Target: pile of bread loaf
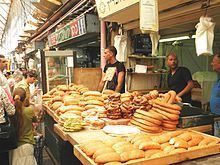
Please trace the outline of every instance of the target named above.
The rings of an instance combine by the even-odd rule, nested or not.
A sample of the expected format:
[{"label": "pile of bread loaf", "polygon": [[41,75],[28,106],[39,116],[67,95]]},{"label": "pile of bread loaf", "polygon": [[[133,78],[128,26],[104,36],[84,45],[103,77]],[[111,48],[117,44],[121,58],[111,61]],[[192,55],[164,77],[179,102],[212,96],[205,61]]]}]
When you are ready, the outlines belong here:
[{"label": "pile of bread loaf", "polygon": [[117,137],[118,138],[110,138],[104,141],[98,140],[88,141],[84,143],[80,144],[80,148],[86,155],[90,157],[98,164],[103,164],[113,162],[118,162],[118,164],[126,162],[130,160],[138,159],[142,158],[149,159],[158,158],[169,155],[200,149],[210,146],[219,144],[220,140],[216,138],[213,138],[209,136],[204,136],[195,132],[187,131],[172,131],[155,136],[144,134],[139,134],[129,137],[125,139]]},{"label": "pile of bread loaf", "polygon": [[119,93],[115,93],[110,95],[109,94],[108,99],[105,103],[105,107],[107,111],[107,117],[110,119],[118,119],[122,118],[121,107],[120,109],[121,102],[120,98],[121,94]]},{"label": "pile of bread loaf", "polygon": [[142,108],[141,106],[136,110],[132,119],[129,124],[132,125],[136,126],[143,131],[148,132],[157,133],[162,131],[162,129],[165,130],[175,130],[178,123],[179,116],[181,109],[180,105],[174,104],[178,101],[182,101],[176,95],[175,91],[169,91],[168,93],[164,94],[158,94],[158,92],[154,91],[153,91],[148,94],[143,96],[138,96],[141,98],[145,98],[148,105],[150,105],[149,108]]}]

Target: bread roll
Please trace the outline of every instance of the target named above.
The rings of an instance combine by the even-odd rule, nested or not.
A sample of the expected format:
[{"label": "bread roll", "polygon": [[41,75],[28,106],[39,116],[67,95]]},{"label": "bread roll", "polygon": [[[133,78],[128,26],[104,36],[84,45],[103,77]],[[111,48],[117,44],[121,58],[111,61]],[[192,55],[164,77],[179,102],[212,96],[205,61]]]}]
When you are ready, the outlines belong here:
[{"label": "bread roll", "polygon": [[119,147],[115,148],[114,148],[117,153],[121,153],[127,151],[133,150],[134,148],[135,147],[131,144],[125,144],[127,145],[123,145]]},{"label": "bread roll", "polygon": [[61,102],[54,102],[52,105],[51,109],[55,111],[56,110],[64,104]]},{"label": "bread roll", "polygon": [[115,143],[112,147],[114,149],[116,149],[124,145],[132,145],[128,142],[126,141],[123,141]]},{"label": "bread roll", "polygon": [[84,144],[84,146],[82,143],[81,148],[83,152],[86,152],[84,153],[88,156],[91,156],[99,149],[107,147],[106,146],[104,143],[100,142],[92,142],[88,144]]},{"label": "bread roll", "polygon": [[139,146],[139,149],[143,150],[156,149],[161,149],[161,148],[160,144],[155,142],[149,141],[144,141],[146,142],[142,142]]},{"label": "bread roll", "polygon": [[145,158],[149,158],[150,157],[154,154],[162,152],[162,150],[156,149],[152,149],[150,150],[146,150],[145,153]]},{"label": "bread roll", "polygon": [[135,150],[127,151],[120,154],[121,162],[124,162],[135,159],[144,158],[145,156],[145,155],[144,151],[136,149]]},{"label": "bread roll", "polygon": [[166,133],[168,136],[175,137],[185,132],[181,130],[177,130],[179,131],[174,131]]},{"label": "bread roll", "polygon": [[163,150],[164,152],[168,153],[176,149],[175,148],[173,145],[168,145],[170,146],[166,146]]},{"label": "bread roll", "polygon": [[108,153],[115,152],[111,147],[107,147],[105,148],[101,148],[96,151],[93,155],[93,159],[94,159],[100,155],[104,153]]},{"label": "bread roll", "polygon": [[203,138],[199,137],[195,137],[193,138],[189,141],[188,142],[188,147],[191,147],[196,146],[201,142]]},{"label": "bread roll", "polygon": [[111,147],[115,144],[119,142],[124,142],[125,140],[123,138],[119,137],[111,137],[113,138],[106,139],[104,142],[106,145]]},{"label": "bread roll", "polygon": [[143,139],[147,139],[145,140],[150,139],[148,135],[142,134],[138,135],[137,135],[133,137],[130,141],[132,144],[136,142],[138,140]]},{"label": "bread roll", "polygon": [[161,150],[164,150],[164,148],[171,145],[169,142],[167,142],[162,144],[161,145]]},{"label": "bread roll", "polygon": [[101,97],[102,95],[100,92],[96,91],[86,91],[88,92],[84,92],[83,95],[84,97],[89,96],[94,96]]},{"label": "bread roll", "polygon": [[187,149],[188,147],[188,143],[186,141],[182,140],[179,140],[175,142],[174,147],[177,148],[183,148]]},{"label": "bread roll", "polygon": [[154,154],[149,158],[159,158],[167,155],[165,152],[161,151],[159,152]]},{"label": "bread roll", "polygon": [[97,100],[103,102],[105,100],[101,97],[91,96],[86,96],[88,97],[84,97],[85,102],[86,101],[91,100]]},{"label": "bread roll", "polygon": [[114,153],[104,153],[95,158],[95,162],[98,163],[102,164],[110,162],[115,162],[113,161],[120,162],[121,161],[120,156],[119,154],[112,152]]},{"label": "bread roll", "polygon": [[152,138],[153,141],[158,143],[161,144],[168,142],[169,142],[169,141],[171,138],[171,136],[167,135],[162,135],[153,137]]},{"label": "bread roll", "polygon": [[105,89],[105,91],[104,89],[102,93],[105,94],[110,95],[115,93],[115,91],[107,89]]},{"label": "bread roll", "polygon": [[168,153],[171,154],[175,154],[180,153],[188,151],[187,150],[183,148],[180,148],[173,150],[170,152]]},{"label": "bread roll", "polygon": [[187,142],[192,139],[192,136],[190,132],[186,132],[178,136],[176,136],[182,139]]},{"label": "bread roll", "polygon": [[96,100],[88,100],[87,102],[86,100],[86,105],[93,105],[104,106],[104,103],[102,101]]},{"label": "bread roll", "polygon": [[212,138],[204,138],[199,144],[198,146],[205,146],[214,141],[213,140]]},{"label": "bread roll", "polygon": [[143,138],[141,139],[140,139],[134,142],[133,144],[135,148],[139,148],[139,146],[142,142],[151,141],[151,139],[149,138]]}]

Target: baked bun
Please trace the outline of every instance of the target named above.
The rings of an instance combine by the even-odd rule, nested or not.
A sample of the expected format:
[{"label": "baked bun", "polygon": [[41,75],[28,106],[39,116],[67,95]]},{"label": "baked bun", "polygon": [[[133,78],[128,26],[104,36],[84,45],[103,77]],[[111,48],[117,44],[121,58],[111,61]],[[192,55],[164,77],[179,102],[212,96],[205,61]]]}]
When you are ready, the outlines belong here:
[{"label": "baked bun", "polygon": [[96,91],[86,91],[88,92],[84,92],[83,95],[84,97],[89,96],[94,96],[101,97],[102,95],[100,92]]}]

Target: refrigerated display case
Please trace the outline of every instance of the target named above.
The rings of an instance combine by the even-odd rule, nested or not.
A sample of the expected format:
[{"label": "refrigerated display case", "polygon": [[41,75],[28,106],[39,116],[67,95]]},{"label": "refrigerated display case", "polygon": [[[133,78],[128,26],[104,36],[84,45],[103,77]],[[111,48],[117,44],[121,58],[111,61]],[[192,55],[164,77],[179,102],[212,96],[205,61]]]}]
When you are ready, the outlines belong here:
[{"label": "refrigerated display case", "polygon": [[48,91],[54,88],[58,85],[63,85],[70,84],[72,81],[73,83],[73,75],[72,77],[74,65],[76,54],[75,52],[71,50],[70,51],[65,50],[67,51],[45,51],[45,59],[46,77],[46,90]]}]

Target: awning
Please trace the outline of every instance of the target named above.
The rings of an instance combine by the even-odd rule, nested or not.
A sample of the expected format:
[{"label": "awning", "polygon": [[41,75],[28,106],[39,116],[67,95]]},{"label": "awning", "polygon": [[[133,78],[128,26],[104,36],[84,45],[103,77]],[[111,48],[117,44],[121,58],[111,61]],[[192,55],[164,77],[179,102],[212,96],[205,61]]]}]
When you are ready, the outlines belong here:
[{"label": "awning", "polygon": [[6,23],[7,23],[8,16],[11,3],[11,0],[0,0],[0,43],[2,43],[2,39],[4,32]]}]

